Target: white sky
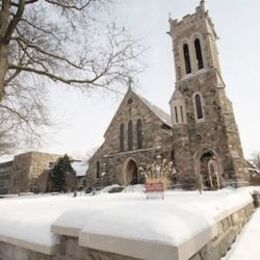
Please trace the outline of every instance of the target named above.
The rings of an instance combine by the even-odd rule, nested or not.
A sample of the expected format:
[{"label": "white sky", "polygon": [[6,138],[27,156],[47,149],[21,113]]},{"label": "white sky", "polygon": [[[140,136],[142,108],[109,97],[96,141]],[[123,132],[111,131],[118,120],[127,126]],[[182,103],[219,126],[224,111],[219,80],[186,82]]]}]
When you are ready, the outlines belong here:
[{"label": "white sky", "polygon": [[[233,102],[235,115],[240,132],[241,139],[245,154],[248,158],[254,151],[260,151],[260,126],[259,119],[260,103],[259,80],[260,68],[259,64],[260,58],[260,0],[246,0],[207,0],[206,4],[220,39],[218,43],[223,76],[226,86],[227,93]],[[128,27],[134,36],[144,38],[143,42],[149,49],[145,56],[145,63],[149,66],[140,77],[139,93],[169,113],[168,102],[173,91],[175,79],[171,41],[166,33],[169,29],[168,21],[169,13],[175,18],[179,18],[194,11],[200,0],[121,0],[116,12],[117,17]],[[53,153],[75,155],[84,155],[92,148],[102,143],[104,133],[121,100],[121,96],[103,96],[95,94],[91,96],[75,90],[56,87],[50,91],[50,104],[53,115],[61,125],[50,132],[40,150]]]}]

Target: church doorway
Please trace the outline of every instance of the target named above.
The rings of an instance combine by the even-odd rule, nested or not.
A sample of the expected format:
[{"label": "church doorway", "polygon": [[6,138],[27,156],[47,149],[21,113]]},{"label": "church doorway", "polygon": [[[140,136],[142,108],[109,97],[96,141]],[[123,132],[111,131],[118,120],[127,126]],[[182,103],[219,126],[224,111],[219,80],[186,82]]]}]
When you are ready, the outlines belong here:
[{"label": "church doorway", "polygon": [[132,160],[131,159],[128,163],[127,168],[127,172],[128,178],[130,182],[130,185],[133,185],[138,184],[138,170],[136,162]]},{"label": "church doorway", "polygon": [[127,159],[129,160],[125,161],[124,168],[124,179],[125,185],[132,185],[139,184],[138,171],[138,167],[136,161],[133,159]]},{"label": "church doorway", "polygon": [[207,189],[218,189],[220,188],[220,184],[219,175],[218,164],[215,156],[212,151],[208,151],[203,154],[200,159],[200,173],[202,178],[203,186]]}]

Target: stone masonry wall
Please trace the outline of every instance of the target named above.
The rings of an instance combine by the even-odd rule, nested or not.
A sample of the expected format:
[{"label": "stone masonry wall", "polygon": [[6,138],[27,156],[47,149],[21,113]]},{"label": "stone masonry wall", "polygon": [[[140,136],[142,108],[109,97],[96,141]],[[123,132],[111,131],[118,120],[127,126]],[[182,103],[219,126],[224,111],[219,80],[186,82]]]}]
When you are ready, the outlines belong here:
[{"label": "stone masonry wall", "polygon": [[227,254],[233,244],[240,233],[244,226],[249,220],[254,211],[253,203],[246,207],[234,213],[221,221],[217,225],[218,231],[218,235],[200,250],[197,254],[193,256],[190,260],[219,260]]},{"label": "stone masonry wall", "polygon": [[[0,243],[0,260],[141,260],[134,258],[115,254],[82,247],[78,246],[78,238],[67,236],[61,236],[60,244],[57,248],[56,254],[51,256],[39,253],[16,246],[1,242]],[[228,251],[240,233],[245,224],[247,223],[254,211],[253,203],[252,203],[226,217],[217,223],[218,235],[210,241],[193,256],[188,260],[220,260]]]},{"label": "stone masonry wall", "polygon": [[131,257],[123,256],[107,252],[99,251],[87,248],[81,247],[78,246],[78,239],[76,238],[64,236],[61,239],[61,243],[57,256],[52,260],[139,260]]},{"label": "stone masonry wall", "polygon": [[[180,21],[170,19],[170,34],[172,38],[173,46],[173,50],[176,72],[176,90],[180,92],[184,99],[187,122],[173,127],[173,146],[176,153],[176,162],[178,170],[181,174],[180,183],[187,187],[198,180],[201,175],[200,169],[202,156],[210,152],[214,154],[213,159],[217,162],[218,168],[218,175],[222,185],[232,182],[240,182],[246,184],[248,180],[248,174],[246,168],[238,130],[235,120],[232,105],[225,93],[225,86],[220,69],[216,42],[217,38],[213,23],[205,9],[204,2],[202,2],[193,15],[187,15]],[[202,103],[203,117],[198,119],[195,110],[194,96],[198,93],[201,95]],[[183,50],[184,44],[188,45],[191,68],[191,73],[187,74],[185,67],[185,62]],[[203,68],[198,68],[195,46],[195,39],[199,39],[203,64]]]},{"label": "stone masonry wall", "polygon": [[[113,184],[127,184],[127,176],[124,176],[124,167],[128,159],[133,159],[136,163],[138,168],[140,167],[144,168],[155,160],[156,154],[160,153],[165,158],[170,159],[170,155],[172,148],[172,135],[171,128],[167,129],[162,128],[163,123],[146,105],[139,96],[136,95],[133,91],[129,90],[110,124],[105,134],[105,142],[89,161],[89,167],[87,175],[87,184],[99,186]],[[138,149],[137,144],[136,124],[138,119],[142,120],[143,145],[142,149]],[[128,134],[127,127],[130,120],[133,122],[133,148],[130,152],[128,149]],[[124,136],[124,152],[120,151],[120,125],[123,123],[125,127]],[[100,172],[106,172],[107,174],[101,180],[97,178],[97,171],[96,169],[97,161],[100,161]],[[127,104],[131,98],[131,104]],[[158,146],[161,149],[157,150]]]},{"label": "stone masonry wall", "polygon": [[0,260],[54,260],[56,259],[52,256],[47,255],[36,252],[26,249],[13,245],[1,242],[0,243]]}]

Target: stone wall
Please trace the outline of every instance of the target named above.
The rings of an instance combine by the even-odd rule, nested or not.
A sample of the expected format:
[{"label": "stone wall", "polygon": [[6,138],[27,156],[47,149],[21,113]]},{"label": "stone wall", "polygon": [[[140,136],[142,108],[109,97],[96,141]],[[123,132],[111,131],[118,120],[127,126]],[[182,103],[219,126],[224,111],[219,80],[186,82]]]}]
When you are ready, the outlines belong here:
[{"label": "stone wall", "polygon": [[2,242],[0,242],[0,260],[55,260],[55,258],[56,257],[47,255],[30,250],[20,247]]},{"label": "stone wall", "polygon": [[193,256],[190,260],[219,260],[226,255],[240,233],[245,224],[248,222],[251,216],[254,211],[254,207],[253,204],[249,204],[249,205],[242,209],[230,215],[222,220],[217,224],[218,232],[217,236],[201,249],[197,254]]},{"label": "stone wall", "polygon": [[[113,253],[96,250],[79,246],[78,237],[66,236],[62,235],[60,238],[60,244],[49,255],[40,253],[27,249],[2,242],[0,242],[0,260],[139,260],[133,257],[120,255]],[[188,260],[219,260],[224,256],[225,256],[240,233],[245,224],[247,223],[254,211],[253,203],[251,203],[246,205],[242,208],[225,216],[218,221],[217,226],[217,234],[214,238],[207,242],[207,244],[201,248],[198,248],[198,252]],[[176,248],[177,252],[185,249],[186,251],[191,249],[185,247],[181,249],[182,245],[180,245],[180,248]],[[175,260],[187,260],[187,258],[182,258],[181,253]],[[172,259],[173,255],[169,255],[166,259]],[[192,244],[197,245],[196,240],[194,240]],[[165,252],[161,252],[162,256]],[[150,260],[144,257],[143,259]],[[147,249],[149,251],[149,245]]]},{"label": "stone wall", "polygon": [[78,246],[78,238],[70,237],[66,236],[62,236],[61,241],[61,242],[57,255],[54,259],[55,260],[108,260],[138,260],[135,258],[124,256],[122,256],[115,254],[107,252],[99,251],[87,248],[81,247]]},{"label": "stone wall", "polygon": [[[217,223],[217,236],[210,241],[193,256],[188,260],[220,260],[224,256],[225,256],[240,233],[244,226],[249,220],[254,211],[253,202],[243,208],[225,217]],[[57,260],[65,259],[64,260],[70,259],[77,260],[134,260],[138,259],[127,256],[122,256],[106,252],[99,251],[81,247],[78,246],[78,239],[66,236],[62,236],[60,248]],[[180,259],[184,260],[180,256],[179,260]],[[193,242],[196,244],[196,241]]]}]

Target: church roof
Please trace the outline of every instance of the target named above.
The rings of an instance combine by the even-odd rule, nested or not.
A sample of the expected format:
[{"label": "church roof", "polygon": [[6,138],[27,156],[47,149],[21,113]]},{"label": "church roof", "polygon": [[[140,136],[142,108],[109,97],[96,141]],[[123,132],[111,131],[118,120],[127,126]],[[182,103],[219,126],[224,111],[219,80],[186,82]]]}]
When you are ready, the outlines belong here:
[{"label": "church roof", "polygon": [[[136,96],[153,114],[161,120],[162,122],[170,127],[172,127],[171,119],[170,115],[152,103],[145,98],[138,94],[130,87],[129,88],[122,101],[117,111],[119,110],[123,103],[125,99],[132,95]],[[116,112],[107,129],[105,132],[105,136],[110,127],[117,113],[118,112]]]},{"label": "church roof", "polygon": [[141,96],[136,94],[141,100],[155,115],[163,122],[167,125],[171,127],[172,126],[171,119],[170,115],[152,103],[145,98]]}]

